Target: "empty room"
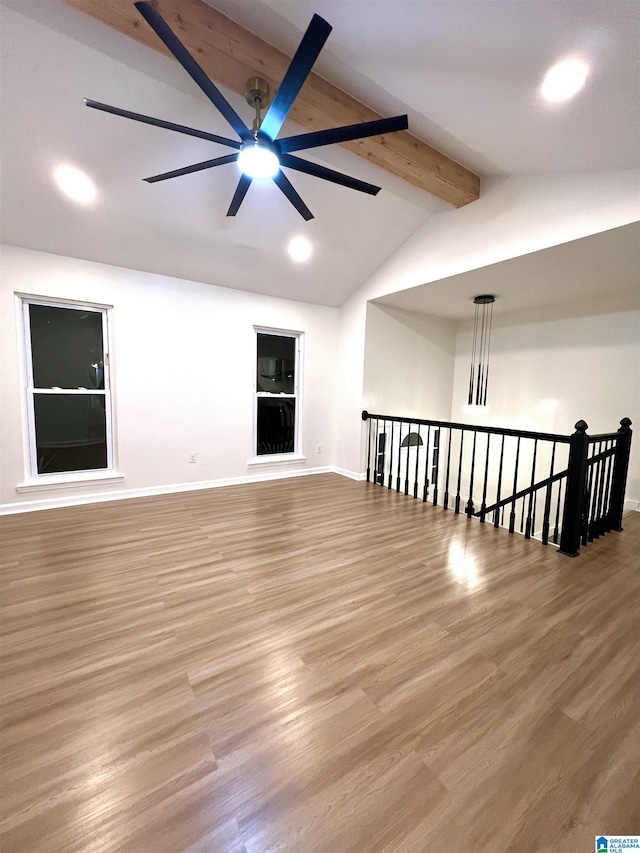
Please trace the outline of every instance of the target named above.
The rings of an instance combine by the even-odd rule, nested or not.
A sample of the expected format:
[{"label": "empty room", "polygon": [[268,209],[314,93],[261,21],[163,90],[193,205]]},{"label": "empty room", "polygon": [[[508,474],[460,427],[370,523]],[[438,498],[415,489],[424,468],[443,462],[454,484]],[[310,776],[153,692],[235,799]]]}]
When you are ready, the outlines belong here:
[{"label": "empty room", "polygon": [[200,0],[0,0],[1,163],[0,326],[0,705],[2,711],[0,845],[2,853],[502,853],[625,851],[640,845],[640,444],[634,436],[640,416],[640,8],[635,0]]}]

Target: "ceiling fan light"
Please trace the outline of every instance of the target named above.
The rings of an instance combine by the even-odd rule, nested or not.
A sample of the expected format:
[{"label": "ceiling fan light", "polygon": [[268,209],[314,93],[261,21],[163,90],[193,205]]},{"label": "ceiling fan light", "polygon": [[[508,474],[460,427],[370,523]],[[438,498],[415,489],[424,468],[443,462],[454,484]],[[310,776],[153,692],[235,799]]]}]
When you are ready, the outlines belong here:
[{"label": "ceiling fan light", "polygon": [[261,179],[273,178],[278,172],[280,165],[278,158],[274,151],[265,145],[257,142],[252,142],[243,146],[238,158],[238,163],[242,172],[249,177],[256,179]]}]

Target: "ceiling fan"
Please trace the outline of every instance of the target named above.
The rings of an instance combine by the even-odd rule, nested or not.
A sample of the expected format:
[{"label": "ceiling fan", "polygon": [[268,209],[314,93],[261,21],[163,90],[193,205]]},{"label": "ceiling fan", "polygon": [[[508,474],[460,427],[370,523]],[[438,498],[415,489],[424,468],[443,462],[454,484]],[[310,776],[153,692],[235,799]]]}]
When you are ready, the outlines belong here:
[{"label": "ceiling fan", "polygon": [[[237,150],[233,153],[143,179],[150,184],[237,161],[242,173],[226,216],[235,216],[254,178],[271,178],[306,221],[312,219],[313,215],[283,172],[282,167],[305,173],[371,195],[379,193],[379,187],[295,156],[292,152],[408,129],[408,117],[404,115],[281,138],[277,137],[296,98],[328,37],[332,27],[318,15],[314,15],[273,100],[269,106],[269,87],[266,81],[258,77],[249,80],[246,99],[257,111],[251,131],[150,2],[135,2],[135,7],[236,133],[240,140],[232,139],[126,110],[88,99],[84,100],[88,107],[221,144]],[[261,111],[266,108],[266,114],[261,119]]]}]

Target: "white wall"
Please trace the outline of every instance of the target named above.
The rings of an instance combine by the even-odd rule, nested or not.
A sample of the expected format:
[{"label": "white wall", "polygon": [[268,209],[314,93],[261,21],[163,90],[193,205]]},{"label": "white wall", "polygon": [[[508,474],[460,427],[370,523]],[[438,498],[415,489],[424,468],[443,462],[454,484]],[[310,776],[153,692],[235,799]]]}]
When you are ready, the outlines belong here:
[{"label": "white wall", "polygon": [[466,406],[473,327],[468,323],[462,324],[457,337],[451,420],[567,434],[573,433],[576,420],[586,420],[589,434],[616,432],[622,417],[630,417],[638,434],[633,441],[627,492],[628,502],[640,502],[640,339],[639,293],[592,299],[564,308],[540,309],[493,317],[487,409]]},{"label": "white wall", "polygon": [[343,368],[338,375],[337,421],[341,424],[341,438],[337,446],[337,464],[346,470],[361,471],[363,465],[361,412],[363,405],[364,345],[367,301],[383,295],[480,267],[636,221],[640,218],[637,171],[621,171],[608,173],[519,177],[485,182],[480,199],[466,207],[437,214],[412,236],[394,256],[377,271],[341,309],[339,351]]},{"label": "white wall", "polygon": [[[334,465],[334,377],[338,319],[337,309],[267,297],[209,285],[5,246],[2,250],[1,309],[1,399],[0,502],[6,511],[13,505],[62,499],[66,501],[126,491],[131,494],[282,473],[297,473]],[[115,390],[118,469],[125,475],[124,483],[18,493],[15,486],[25,481],[24,404],[20,380],[17,293],[113,305],[113,382]],[[306,461],[254,468],[247,466],[253,452],[253,387],[255,379],[254,325],[304,332],[303,396],[301,434]],[[189,465],[188,453],[197,452],[199,462]],[[318,443],[324,448],[322,454],[315,453]]]},{"label": "white wall", "polygon": [[386,306],[369,303],[367,307],[364,370],[364,384],[363,405],[369,412],[445,420],[449,418],[456,346],[456,326],[454,322]]}]

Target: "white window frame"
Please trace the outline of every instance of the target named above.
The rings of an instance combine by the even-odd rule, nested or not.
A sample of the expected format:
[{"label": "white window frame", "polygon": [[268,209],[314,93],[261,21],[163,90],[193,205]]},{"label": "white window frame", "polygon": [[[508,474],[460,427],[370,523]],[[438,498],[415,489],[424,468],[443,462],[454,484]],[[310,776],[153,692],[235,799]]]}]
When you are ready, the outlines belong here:
[{"label": "white window frame", "polygon": [[[26,474],[27,483],[42,485],[101,479],[114,477],[121,478],[115,471],[115,460],[110,345],[110,317],[112,306],[101,305],[53,298],[20,295],[23,339],[23,379],[26,397],[27,445],[28,468]],[[29,306],[36,305],[94,312],[100,314],[102,318],[104,389],[36,388],[33,383],[33,370]],[[40,394],[67,395],[103,395],[105,400],[107,463],[106,468],[85,469],[60,472],[38,473],[35,421],[35,393]]]},{"label": "white window frame", "polygon": [[[251,465],[256,465],[295,461],[305,461],[306,457],[302,453],[301,421],[302,401],[301,397],[304,341],[304,332],[260,326],[254,326],[253,391],[253,458],[250,462]],[[271,335],[281,337],[290,337],[296,339],[295,355],[296,359],[294,373],[294,394],[274,393],[259,391],[257,385],[258,339],[259,334]],[[290,399],[295,399],[294,451],[289,453],[265,454],[258,455],[258,401],[260,397]]]}]

